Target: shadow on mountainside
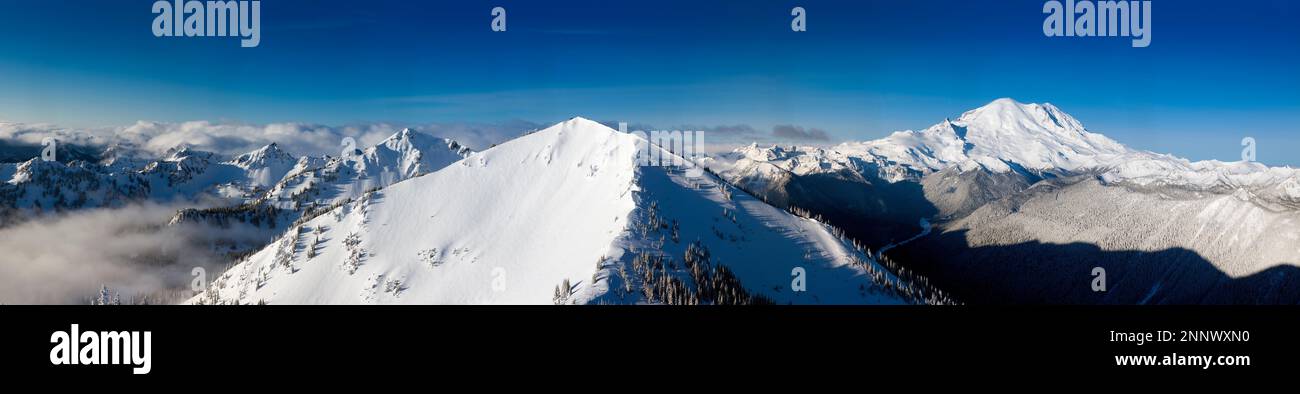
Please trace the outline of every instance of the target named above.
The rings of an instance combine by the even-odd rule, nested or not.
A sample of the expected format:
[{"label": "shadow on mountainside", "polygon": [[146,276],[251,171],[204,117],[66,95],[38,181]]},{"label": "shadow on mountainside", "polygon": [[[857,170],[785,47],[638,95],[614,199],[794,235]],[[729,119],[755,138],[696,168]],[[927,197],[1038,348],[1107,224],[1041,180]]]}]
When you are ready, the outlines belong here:
[{"label": "shadow on mountainside", "polygon": [[[889,251],[889,257],[928,276],[939,287],[972,304],[1300,304],[1300,267],[1283,264],[1247,276],[1232,278],[1194,251],[1178,248],[1151,252],[1135,251],[1103,251],[1098,246],[1086,243],[1054,244],[1031,242],[1012,245],[971,247],[966,240],[966,230],[950,232],[937,232]],[[1107,291],[1093,292],[1093,267],[1105,268]]]},{"label": "shadow on mountainside", "polygon": [[858,180],[848,180],[828,173],[796,177],[785,185],[784,191],[794,205],[820,215],[874,251],[886,245],[908,239],[923,230],[918,224],[919,218],[929,218],[938,214],[939,210],[926,199],[922,186],[912,182],[891,183],[875,178],[865,182]]},{"label": "shadow on mountainside", "polygon": [[[965,231],[943,232],[937,227],[933,233],[889,250],[886,257],[903,267],[928,277],[935,286],[970,304],[1300,304],[1300,267],[1282,264],[1247,276],[1232,278],[1193,250],[1178,248],[1156,251],[1103,251],[1098,246],[1086,243],[1048,244],[1033,242],[1011,245],[972,247],[967,240]],[[911,238],[919,233],[918,218],[934,218],[941,210],[927,198],[921,184],[910,182],[891,183],[872,177],[864,181],[835,174],[820,174],[792,178],[769,196],[777,203],[789,202],[824,218],[873,250]],[[1092,292],[1093,267],[1103,267],[1106,272],[1107,292]],[[1000,181],[1019,184],[1013,179]]]}]

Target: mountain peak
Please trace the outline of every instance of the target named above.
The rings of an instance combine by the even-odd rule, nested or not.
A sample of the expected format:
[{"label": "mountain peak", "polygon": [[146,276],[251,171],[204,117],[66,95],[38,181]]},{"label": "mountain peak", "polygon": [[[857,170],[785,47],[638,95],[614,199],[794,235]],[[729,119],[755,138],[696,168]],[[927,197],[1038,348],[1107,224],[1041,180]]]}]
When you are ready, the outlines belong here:
[{"label": "mountain peak", "polygon": [[971,121],[988,117],[996,117],[1002,120],[1020,118],[1032,118],[1032,113],[1041,107],[1037,104],[1025,104],[1010,98],[1000,98],[994,100],[983,106],[968,111],[959,116],[958,121]]},{"label": "mountain peak", "polygon": [[116,166],[133,167],[142,165],[147,162],[140,157],[140,152],[132,146],[125,146],[121,143],[113,143],[106,147],[99,155],[99,164],[106,166]]},{"label": "mountain peak", "polygon": [[556,125],[568,129],[602,130],[603,131],[615,131],[611,128],[598,122],[579,116],[575,116],[575,117]]},{"label": "mountain peak", "polygon": [[[379,148],[386,148],[391,151],[398,152],[419,152],[426,153],[437,150],[446,150],[461,156],[468,155],[472,150],[451,139],[438,137],[409,128],[403,128],[375,146],[367,149],[365,154],[372,154]],[[446,149],[436,149],[440,146]]]},{"label": "mountain peak", "polygon": [[161,161],[170,161],[168,162],[182,161],[191,158],[195,158],[207,161],[208,160],[212,160],[217,156],[215,153],[204,151],[194,149],[187,144],[181,144],[169,149],[165,154],[165,158]]},{"label": "mountain peak", "polygon": [[399,152],[405,152],[418,151],[422,150],[432,143],[429,140],[425,135],[410,128],[404,128],[396,132],[375,146],[365,151],[369,152],[373,151],[377,148],[384,147],[392,151]]},{"label": "mountain peak", "polygon": [[1089,133],[1078,120],[1051,104],[1025,104],[1009,98],[1000,98],[986,105],[962,114],[950,127],[965,146],[964,150],[967,156],[974,159],[984,157],[1018,164],[1031,169],[1061,168],[1070,170],[1097,167],[1105,164],[1105,158],[1128,154],[1130,150],[1117,142],[1099,134]]},{"label": "mountain peak", "polygon": [[1051,134],[1057,134],[1075,136],[1085,133],[1085,129],[1080,122],[1051,103],[1022,103],[1010,98],[999,98],[981,107],[963,113],[956,122],[964,126],[978,124],[994,128],[1019,127],[1025,131],[1037,133],[1045,131]]},{"label": "mountain peak", "polygon": [[1020,102],[1012,98],[1008,97],[1002,97],[994,100],[984,106],[986,107],[995,106],[993,107],[1002,106],[1025,106],[1026,104]]},{"label": "mountain peak", "polygon": [[538,130],[529,131],[522,134],[526,136],[534,134],[546,134],[557,133],[562,135],[570,132],[574,132],[586,134],[591,133],[610,133],[617,134],[618,131],[604,124],[579,116],[577,116]]},{"label": "mountain peak", "polygon": [[295,163],[298,159],[279,148],[277,143],[273,142],[256,150],[241,155],[229,162],[244,169],[266,167],[289,163]]},{"label": "mountain peak", "polygon": [[1136,152],[1100,134],[1088,132],[1080,122],[1052,104],[1025,104],[1010,98],[999,98],[983,106],[967,111],[956,119],[946,119],[924,130],[897,132],[881,140],[844,144],[838,149],[849,155],[865,155],[879,160],[883,163],[897,164],[923,173],[957,166],[961,168],[984,168],[997,172],[1011,171],[1016,166],[1031,170],[1082,170],[1109,167]]},{"label": "mountain peak", "polygon": [[287,155],[287,153],[283,152],[278,146],[277,142],[272,142],[250,153],[250,154],[273,155]]},{"label": "mountain peak", "polygon": [[164,157],[175,157],[179,155],[183,155],[190,150],[189,144],[181,143],[167,149],[164,153]]},{"label": "mountain peak", "polygon": [[384,143],[381,143],[381,145],[390,141],[398,141],[407,140],[412,138],[420,133],[408,127],[407,128],[403,128],[386,138]]}]

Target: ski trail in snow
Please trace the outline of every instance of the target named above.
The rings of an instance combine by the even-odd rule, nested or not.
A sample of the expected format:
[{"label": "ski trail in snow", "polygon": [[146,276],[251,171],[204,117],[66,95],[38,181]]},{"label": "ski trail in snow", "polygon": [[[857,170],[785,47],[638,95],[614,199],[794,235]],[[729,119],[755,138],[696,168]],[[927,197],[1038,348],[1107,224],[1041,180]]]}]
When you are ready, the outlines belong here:
[{"label": "ski trail in snow", "polygon": [[875,257],[879,261],[885,252],[893,248],[907,243],[927,235],[931,232],[932,227],[929,221],[924,218],[919,219],[919,224],[922,228],[922,231],[916,235],[910,238],[897,243],[892,243],[881,248],[877,253]]}]

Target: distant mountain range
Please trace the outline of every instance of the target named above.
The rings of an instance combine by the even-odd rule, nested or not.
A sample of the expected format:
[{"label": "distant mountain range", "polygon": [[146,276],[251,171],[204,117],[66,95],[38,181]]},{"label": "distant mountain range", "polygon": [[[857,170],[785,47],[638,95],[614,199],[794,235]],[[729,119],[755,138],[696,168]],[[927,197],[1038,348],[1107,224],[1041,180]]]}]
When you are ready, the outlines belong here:
[{"label": "distant mountain range", "polygon": [[[800,207],[822,215],[873,248],[888,249],[887,255],[930,276],[937,285],[970,302],[1121,303],[1292,303],[1300,301],[1300,289],[1295,270],[1300,257],[1300,171],[1290,168],[1271,168],[1258,163],[1193,162],[1168,155],[1136,150],[1085,129],[1082,123],[1051,104],[1026,104],[1000,99],[921,131],[900,131],[880,140],[848,143],[828,148],[753,145],[706,160],[725,179],[778,205]],[[1102,292],[1091,291],[1090,281],[1094,267],[1105,268],[1110,288]]]},{"label": "distant mountain range", "polygon": [[44,213],[66,212],[90,208],[115,207],[141,202],[173,203],[212,207],[180,211],[173,222],[195,219],[236,220],[274,229],[277,218],[281,229],[309,209],[330,205],[361,195],[365,190],[377,188],[439,169],[469,154],[470,150],[454,141],[434,137],[404,129],[376,145],[346,157],[310,156],[295,157],[279,148],[275,143],[229,159],[223,159],[219,155],[182,146],[167,151],[161,158],[146,159],[113,145],[91,158],[86,154],[87,148],[76,148],[77,155],[58,155],[59,162],[46,162],[33,156],[16,163],[0,164],[0,222],[1,227]]}]

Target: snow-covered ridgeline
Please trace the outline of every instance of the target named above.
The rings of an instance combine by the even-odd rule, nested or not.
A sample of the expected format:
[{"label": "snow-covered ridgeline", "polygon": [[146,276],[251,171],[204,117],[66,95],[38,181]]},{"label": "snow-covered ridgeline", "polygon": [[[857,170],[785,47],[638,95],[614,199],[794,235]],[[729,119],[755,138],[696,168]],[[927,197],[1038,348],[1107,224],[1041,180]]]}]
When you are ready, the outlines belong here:
[{"label": "snow-covered ridgeline", "polygon": [[[824,224],[792,215],[727,187],[710,176],[691,176],[677,168],[639,166],[636,153],[645,148],[646,141],[579,117],[470,156],[442,170],[374,192],[289,230],[281,239],[222,274],[207,292],[192,299],[191,303],[402,303],[505,304],[639,302],[719,302],[698,283],[704,274],[689,271],[686,255],[706,249],[710,278],[732,275],[745,286],[745,297],[758,297],[780,303],[895,303],[908,302],[872,277],[871,271],[882,271],[876,263],[835,235]],[[884,282],[899,284],[892,276]]]}]

